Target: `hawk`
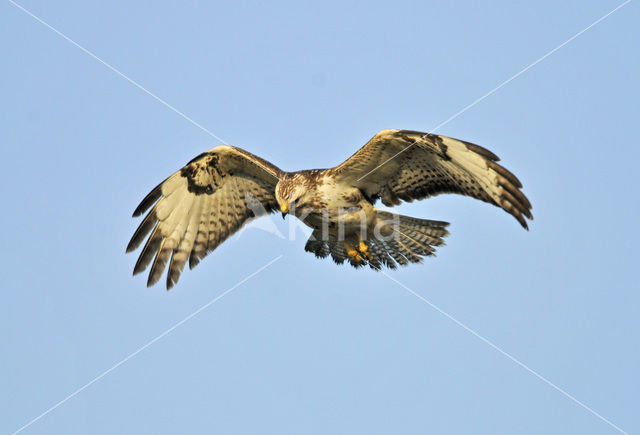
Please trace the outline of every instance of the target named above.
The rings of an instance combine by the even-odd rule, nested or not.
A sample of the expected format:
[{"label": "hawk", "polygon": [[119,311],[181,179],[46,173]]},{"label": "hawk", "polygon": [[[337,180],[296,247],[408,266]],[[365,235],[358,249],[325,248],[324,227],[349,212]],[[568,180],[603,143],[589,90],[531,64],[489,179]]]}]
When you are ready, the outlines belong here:
[{"label": "hawk", "polygon": [[458,139],[416,131],[387,129],[380,132],[343,163],[333,168],[286,172],[265,160],[237,147],[222,145],[200,154],[152,190],[134,211],[133,216],[138,217],[150,209],[130,240],[126,252],[133,251],[146,241],[134,268],[134,276],[151,265],[147,286],[155,285],[169,262],[166,284],[167,290],[175,286],[187,261],[191,269],[251,218],[279,211],[295,216],[314,230],[304,248],[322,259],[329,256],[339,265],[346,261],[354,267],[369,266],[374,269],[421,262],[423,257],[432,255],[448,233],[447,222],[409,217],[374,208],[378,200],[388,207],[445,193],[455,193],[469,196],[497,206],[509,213],[526,229],[532,206],[521,190],[522,184],[511,172],[498,164],[499,158],[487,149]]}]

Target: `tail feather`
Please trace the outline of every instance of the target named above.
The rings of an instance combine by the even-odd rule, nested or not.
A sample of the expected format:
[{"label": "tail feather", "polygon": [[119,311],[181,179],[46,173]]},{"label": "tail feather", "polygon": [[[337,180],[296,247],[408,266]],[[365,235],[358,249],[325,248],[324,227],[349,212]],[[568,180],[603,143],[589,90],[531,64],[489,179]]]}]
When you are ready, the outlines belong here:
[{"label": "tail feather", "polygon": [[362,255],[358,258],[353,258],[348,255],[343,241],[332,235],[324,239],[318,230],[314,231],[305,246],[305,250],[313,253],[320,258],[324,258],[330,255],[336,264],[342,264],[347,260],[354,268],[368,265],[373,269],[379,270],[383,265],[394,270],[398,265],[405,266],[411,263],[420,263],[425,256],[435,256],[435,247],[444,245],[443,237],[449,234],[446,229],[448,222],[420,219],[391,213],[386,211],[376,210],[377,224],[382,225],[385,231],[373,231],[374,234],[367,234],[364,241],[368,247],[367,255]]},{"label": "tail feather", "polygon": [[421,262],[423,256],[430,256],[435,255],[435,247],[445,245],[443,238],[450,233],[445,229],[449,224],[448,222],[422,219],[400,215],[378,210],[377,215],[378,219],[388,223],[393,229],[393,238],[399,242],[390,246],[393,249],[397,249],[405,258],[411,262]]},{"label": "tail feather", "polygon": [[398,242],[396,238],[391,240],[385,241],[385,245],[387,246],[387,253],[394,259],[396,263],[402,266],[407,266],[409,263],[403,254],[405,250],[403,248]]},{"label": "tail feather", "polygon": [[422,230],[419,228],[413,227],[409,227],[404,225],[400,225],[400,230],[408,236],[416,240],[425,244],[436,246],[440,246],[446,244],[442,238],[449,234],[446,230],[442,231],[431,231],[427,234],[428,229],[426,230]]},{"label": "tail feather", "polygon": [[331,253],[331,249],[328,243],[322,239],[321,233],[317,230],[314,230],[307,242],[305,246],[305,251],[313,253],[319,258],[325,258]]},{"label": "tail feather", "polygon": [[368,241],[371,252],[375,262],[369,262],[373,269],[378,269],[382,266],[385,266],[391,269],[396,269],[397,267],[396,262],[388,255],[387,249],[384,245],[384,243],[374,238]]},{"label": "tail feather", "polygon": [[399,238],[396,243],[399,245],[402,256],[406,258],[406,260],[412,263],[421,263],[423,260],[419,253],[416,252],[415,246],[410,247],[410,239],[406,238]]},{"label": "tail feather", "polygon": [[405,247],[413,252],[418,255],[425,256],[429,256],[434,255],[435,249],[427,244],[421,243],[417,237],[401,227],[398,231],[402,237],[399,240]]}]

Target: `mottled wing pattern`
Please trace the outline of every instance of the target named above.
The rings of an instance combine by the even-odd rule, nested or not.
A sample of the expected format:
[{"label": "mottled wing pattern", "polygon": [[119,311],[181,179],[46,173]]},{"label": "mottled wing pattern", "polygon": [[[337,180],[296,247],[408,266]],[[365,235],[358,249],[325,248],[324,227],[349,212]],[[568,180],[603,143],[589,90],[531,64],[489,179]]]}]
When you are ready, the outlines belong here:
[{"label": "mottled wing pattern", "polygon": [[281,170],[268,162],[239,148],[227,146],[219,146],[196,157],[180,170],[161,183],[148,194],[133,213],[135,218],[151,208],[129,242],[126,251],[130,252],[136,249],[150,233],[134,268],[134,275],[143,271],[152,263],[147,285],[151,286],[159,280],[168,262],[169,266],[166,282],[167,290],[176,284],[187,260],[191,268],[195,267],[205,255],[213,250],[235,232],[249,219],[265,212],[270,213],[278,207],[274,192]]},{"label": "mottled wing pattern", "polygon": [[385,205],[390,206],[400,204],[401,200],[409,202],[444,193],[456,193],[473,197],[500,207],[515,217],[524,228],[529,228],[525,218],[533,219],[530,202],[521,191],[522,184],[512,173],[498,164],[499,158],[487,149],[471,143],[439,135],[405,130],[383,130],[375,136],[364,146],[343,163],[332,170],[338,180],[358,187],[373,201],[380,198]]}]

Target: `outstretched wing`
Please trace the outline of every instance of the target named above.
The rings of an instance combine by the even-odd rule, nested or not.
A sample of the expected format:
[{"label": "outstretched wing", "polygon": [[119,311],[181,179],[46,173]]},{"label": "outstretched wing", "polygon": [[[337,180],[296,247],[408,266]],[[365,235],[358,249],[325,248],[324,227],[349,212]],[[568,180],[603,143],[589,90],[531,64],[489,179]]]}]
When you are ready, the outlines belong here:
[{"label": "outstretched wing", "polygon": [[338,180],[359,187],[373,202],[380,197],[385,205],[390,206],[400,204],[401,200],[409,202],[444,193],[457,193],[473,197],[500,207],[515,217],[524,228],[528,228],[525,218],[533,219],[530,202],[521,191],[522,183],[508,170],[496,163],[500,160],[496,155],[484,148],[467,142],[439,135],[406,130],[383,130],[376,135],[350,158],[332,170]]},{"label": "outstretched wing", "polygon": [[167,290],[176,284],[187,260],[191,269],[195,267],[204,256],[213,250],[235,232],[249,219],[262,213],[274,211],[278,206],[275,196],[275,187],[282,171],[270,163],[239,148],[228,146],[219,146],[196,157],[180,170],[161,183],[148,194],[133,213],[134,218],[139,216],[152,207],[134,234],[125,252],[134,251],[151,232],[134,268],[134,275],[144,271],[153,260],[147,283],[149,287],[159,280],[170,259],[166,282]]}]

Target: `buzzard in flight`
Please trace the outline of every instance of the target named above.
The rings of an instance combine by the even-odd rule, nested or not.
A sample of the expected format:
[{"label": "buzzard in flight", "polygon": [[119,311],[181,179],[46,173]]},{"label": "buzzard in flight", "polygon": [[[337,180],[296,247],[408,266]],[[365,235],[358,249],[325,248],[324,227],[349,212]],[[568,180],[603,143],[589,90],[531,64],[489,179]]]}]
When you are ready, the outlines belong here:
[{"label": "buzzard in flight", "polygon": [[382,130],[344,163],[334,168],[285,172],[272,164],[240,148],[223,145],[201,154],[157,186],[142,201],[132,215],[137,218],[151,208],[128,244],[126,252],[134,251],[147,239],[134,268],[134,275],[143,271],[152,263],[147,285],[156,284],[169,262],[166,282],[167,290],[175,285],[187,261],[191,269],[251,218],[277,211],[293,214],[314,230],[304,249],[322,258],[330,255],[337,264],[348,262],[355,267],[367,265],[374,269],[421,262],[423,256],[433,255],[437,246],[442,245],[448,223],[404,216],[373,208],[378,199],[388,207],[445,193],[466,195],[500,207],[513,216],[527,230],[526,218],[532,219],[530,202],[521,191],[522,184],[513,174],[498,164],[498,157],[486,149],[464,141],[428,133],[404,130]]}]

